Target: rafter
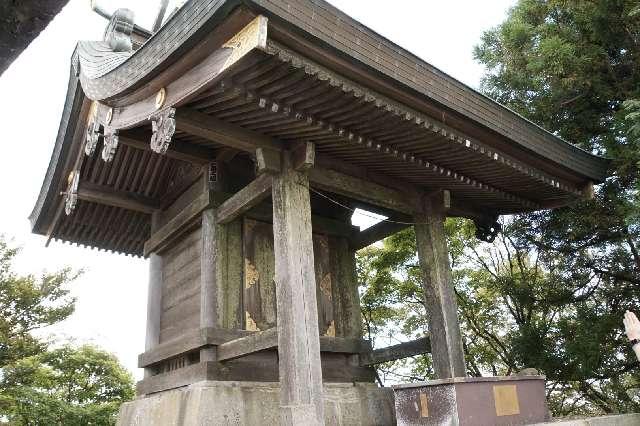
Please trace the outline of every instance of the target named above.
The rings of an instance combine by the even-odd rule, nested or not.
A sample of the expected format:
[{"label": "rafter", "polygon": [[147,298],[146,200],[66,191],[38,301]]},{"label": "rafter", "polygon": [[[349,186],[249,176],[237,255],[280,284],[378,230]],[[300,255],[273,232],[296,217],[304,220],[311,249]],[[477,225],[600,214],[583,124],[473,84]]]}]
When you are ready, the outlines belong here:
[{"label": "rafter", "polygon": [[160,204],[154,199],[139,194],[117,191],[105,186],[97,185],[87,182],[80,182],[77,192],[78,199],[98,204],[122,208],[147,214],[152,214],[156,210],[160,208]]}]

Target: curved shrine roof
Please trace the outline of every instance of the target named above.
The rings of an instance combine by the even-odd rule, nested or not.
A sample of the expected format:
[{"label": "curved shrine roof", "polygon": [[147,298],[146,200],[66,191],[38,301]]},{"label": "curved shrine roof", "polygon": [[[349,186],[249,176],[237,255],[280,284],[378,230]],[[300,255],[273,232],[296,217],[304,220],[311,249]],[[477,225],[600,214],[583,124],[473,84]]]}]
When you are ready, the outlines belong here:
[{"label": "curved shrine roof", "polygon": [[[498,215],[562,206],[589,195],[591,184],[604,180],[609,162],[568,143],[454,79],[382,37],[321,0],[192,0],[175,13],[168,22],[137,50],[115,51],[108,42],[79,42],[74,55],[70,87],[59,134],[43,188],[31,218],[34,231],[68,241],[139,255],[150,232],[150,213],[186,188],[181,180],[190,177],[229,146],[249,153],[262,142],[268,148],[285,148],[297,141],[313,142],[324,168],[346,171],[396,187],[407,186],[424,192],[446,188],[464,216],[466,210]],[[114,148],[112,160],[106,163],[97,156],[82,156],[87,123],[97,119],[106,132],[119,131],[121,145]],[[169,154],[159,155],[145,148],[151,132],[150,116],[175,107],[176,130]],[[79,185],[84,191],[75,214],[65,216],[59,194],[71,184],[66,179],[74,169],[79,175]],[[91,193],[126,195],[147,208],[129,209],[112,201],[107,208],[99,208],[100,200],[91,198]],[[102,216],[122,224],[120,228],[98,229]],[[162,91],[160,109],[154,104]],[[243,147],[242,138],[252,140]]]}]

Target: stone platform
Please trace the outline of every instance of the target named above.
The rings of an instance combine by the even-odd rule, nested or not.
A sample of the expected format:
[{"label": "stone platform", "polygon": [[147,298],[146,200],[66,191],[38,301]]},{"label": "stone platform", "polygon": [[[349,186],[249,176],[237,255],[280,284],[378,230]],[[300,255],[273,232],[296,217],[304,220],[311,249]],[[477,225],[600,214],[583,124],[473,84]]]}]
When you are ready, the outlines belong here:
[{"label": "stone platform", "polygon": [[[191,426],[220,425],[264,425],[275,426],[280,423],[279,402],[279,385],[275,383],[205,381],[182,388],[150,395],[122,405],[119,415],[117,426]],[[393,391],[389,388],[380,388],[372,384],[354,384],[324,383],[325,413],[325,425],[348,426],[354,425],[369,426],[395,425],[394,402]]]}]

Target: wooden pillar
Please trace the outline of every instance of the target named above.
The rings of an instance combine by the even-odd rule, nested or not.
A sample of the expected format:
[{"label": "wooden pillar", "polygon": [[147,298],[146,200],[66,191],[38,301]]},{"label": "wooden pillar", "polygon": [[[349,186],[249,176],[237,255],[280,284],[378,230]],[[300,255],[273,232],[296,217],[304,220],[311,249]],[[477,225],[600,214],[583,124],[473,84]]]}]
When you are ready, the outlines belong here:
[{"label": "wooden pillar", "polygon": [[[147,310],[146,335],[145,342],[145,351],[148,351],[160,344],[161,314],[162,308],[163,270],[163,260],[161,256],[152,252],[149,256],[149,276],[148,287]],[[153,213],[151,222],[153,232],[158,228],[159,217],[157,213]],[[146,368],[144,372],[144,377],[149,377],[153,375],[152,369]]]},{"label": "wooden pillar", "polygon": [[[212,209],[207,209],[202,213],[201,236],[201,283],[200,294],[201,298],[200,311],[200,328],[217,328],[219,324],[218,321],[218,294],[216,282],[216,261],[217,251],[215,211]],[[207,347],[200,350],[200,361],[216,361],[216,347]]]},{"label": "wooden pillar", "polygon": [[[145,351],[148,351],[160,344],[160,329],[163,277],[163,265],[162,258],[159,254],[152,253],[149,257],[149,279],[148,288],[147,311],[146,333],[145,346]],[[144,373],[145,378],[153,375],[153,371],[149,368],[145,368]]]},{"label": "wooden pillar", "polygon": [[278,342],[280,386],[281,425],[324,425],[322,386],[322,377],[320,353],[314,263],[309,186],[308,178],[305,172],[294,170],[289,157],[285,156],[282,166],[282,171],[274,176],[273,187],[273,223],[274,239]]},{"label": "wooden pillar", "polygon": [[423,273],[423,289],[427,307],[433,363],[435,372],[438,378],[461,377],[466,376],[466,370],[460,328],[457,315],[457,303],[453,285],[444,226],[446,215],[446,198],[444,192],[429,198],[424,203],[420,212],[415,215],[415,230],[420,267]]}]

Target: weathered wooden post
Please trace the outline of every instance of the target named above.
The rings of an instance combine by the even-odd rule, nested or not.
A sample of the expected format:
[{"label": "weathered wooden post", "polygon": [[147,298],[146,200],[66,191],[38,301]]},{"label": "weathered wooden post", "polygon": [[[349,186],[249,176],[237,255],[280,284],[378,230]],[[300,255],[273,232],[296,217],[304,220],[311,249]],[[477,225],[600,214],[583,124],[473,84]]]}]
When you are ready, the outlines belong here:
[{"label": "weathered wooden post", "polygon": [[[159,254],[154,253],[149,256],[149,277],[148,286],[147,309],[146,335],[145,342],[145,350],[148,351],[160,344],[160,330],[163,277],[162,271],[163,267],[162,258]],[[156,213],[152,217],[152,226],[157,224],[158,217]],[[152,375],[151,369],[145,367],[145,378]]]},{"label": "weathered wooden post", "polygon": [[461,377],[466,376],[466,370],[460,328],[457,315],[457,303],[452,280],[444,223],[446,216],[446,210],[450,202],[448,191],[441,191],[434,195],[425,198],[418,206],[419,211],[414,215],[417,247],[420,267],[424,276],[423,281],[423,289],[427,307],[433,363],[435,372],[438,378]]},{"label": "weathered wooden post", "polygon": [[273,218],[276,292],[278,315],[277,319],[282,425],[317,425],[324,424],[321,365],[316,294],[309,186],[308,176],[305,172],[294,169],[290,155],[284,153],[281,172],[274,176],[272,195],[273,199]]},{"label": "weathered wooden post", "polygon": [[[215,213],[214,209],[207,209],[202,214],[201,237],[201,271],[200,275],[201,283],[200,295],[201,299],[200,316],[200,329],[213,328],[218,328],[219,324],[218,317],[218,289],[216,283],[216,259],[219,248],[217,242]],[[216,361],[216,350],[215,346],[210,346],[200,349],[200,361]]]}]

